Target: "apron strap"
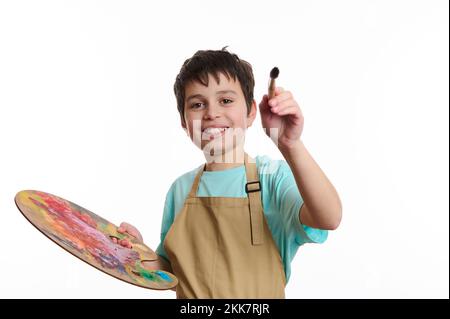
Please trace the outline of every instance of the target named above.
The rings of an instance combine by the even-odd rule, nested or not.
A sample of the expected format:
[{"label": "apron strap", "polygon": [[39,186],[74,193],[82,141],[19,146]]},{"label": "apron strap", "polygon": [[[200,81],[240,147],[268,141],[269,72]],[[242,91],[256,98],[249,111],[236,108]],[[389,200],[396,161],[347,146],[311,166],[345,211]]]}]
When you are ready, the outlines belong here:
[{"label": "apron strap", "polygon": [[256,163],[248,163],[248,156],[246,153],[244,162],[246,171],[247,182],[245,186],[245,190],[248,196],[249,201],[250,219],[251,229],[252,245],[263,245],[264,215],[261,200],[261,186],[258,175]]},{"label": "apron strap", "polygon": [[196,197],[197,192],[201,176],[206,167],[206,164],[204,164],[198,171],[198,173],[197,173],[190,191],[188,195],[188,198],[192,198]]}]

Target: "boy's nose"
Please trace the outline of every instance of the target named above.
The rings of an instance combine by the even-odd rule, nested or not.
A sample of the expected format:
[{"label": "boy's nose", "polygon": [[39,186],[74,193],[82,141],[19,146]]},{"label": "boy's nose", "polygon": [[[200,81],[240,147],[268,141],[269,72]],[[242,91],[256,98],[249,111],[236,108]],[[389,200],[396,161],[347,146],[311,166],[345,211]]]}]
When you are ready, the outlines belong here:
[{"label": "boy's nose", "polygon": [[209,105],[206,109],[206,112],[204,118],[207,119],[214,119],[220,116],[220,112],[219,108],[213,105]]}]

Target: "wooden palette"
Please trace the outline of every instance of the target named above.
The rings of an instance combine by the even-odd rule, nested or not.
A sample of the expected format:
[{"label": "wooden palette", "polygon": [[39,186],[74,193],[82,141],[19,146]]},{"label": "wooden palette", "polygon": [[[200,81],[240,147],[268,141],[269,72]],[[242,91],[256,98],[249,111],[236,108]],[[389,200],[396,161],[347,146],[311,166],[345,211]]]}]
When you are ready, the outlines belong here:
[{"label": "wooden palette", "polygon": [[[178,284],[178,280],[173,274],[160,270],[150,270],[145,268],[144,262],[157,260],[157,256],[151,249],[130,235],[119,233],[115,225],[95,214],[71,202],[48,193],[34,190],[25,190],[17,193],[15,197],[15,203],[26,219],[47,237],[70,253],[96,268],[114,277],[134,285],[151,289],[164,290],[173,288]],[[128,239],[131,243],[133,248],[127,248],[113,242],[114,237],[118,239]]]}]

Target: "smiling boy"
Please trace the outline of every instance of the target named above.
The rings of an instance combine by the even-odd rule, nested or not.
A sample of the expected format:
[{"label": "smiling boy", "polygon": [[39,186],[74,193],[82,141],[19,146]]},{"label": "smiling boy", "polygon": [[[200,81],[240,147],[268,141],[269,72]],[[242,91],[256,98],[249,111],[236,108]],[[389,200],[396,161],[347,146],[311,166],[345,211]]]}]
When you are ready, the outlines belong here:
[{"label": "smiling boy", "polygon": [[[290,265],[299,247],[306,243],[323,243],[327,237],[328,230],[335,230],[340,223],[342,215],[341,203],[336,190],[308,152],[301,139],[304,119],[299,106],[290,92],[277,87],[273,98],[264,95],[259,105],[261,121],[267,135],[274,141],[285,160],[275,161],[266,156],[257,156],[253,159],[244,150],[245,132],[254,122],[257,112],[256,102],[253,97],[254,79],[250,64],[223,49],[199,51],[184,63],[175,81],[174,90],[180,115],[181,125],[195,145],[204,152],[206,163],[176,179],[168,191],[164,208],[161,232],[161,242],[156,251],[159,257],[152,267],[171,271],[177,276],[179,283],[176,289],[178,298],[285,298],[284,290],[291,271]],[[141,234],[131,225],[123,223],[119,229],[143,240]]]}]

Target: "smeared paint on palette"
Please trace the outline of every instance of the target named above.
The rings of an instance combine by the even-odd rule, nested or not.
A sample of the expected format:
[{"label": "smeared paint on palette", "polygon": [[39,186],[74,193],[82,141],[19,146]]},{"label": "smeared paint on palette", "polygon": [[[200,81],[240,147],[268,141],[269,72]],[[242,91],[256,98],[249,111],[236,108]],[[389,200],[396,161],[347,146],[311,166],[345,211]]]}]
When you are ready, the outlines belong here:
[{"label": "smeared paint on palette", "polygon": [[[87,263],[112,276],[132,284],[146,288],[163,290],[175,287],[179,281],[173,274],[160,270],[150,270],[145,268],[141,262],[157,260],[156,254],[144,244],[138,242],[131,236],[119,233],[115,225],[95,214],[71,202],[48,193],[32,190],[18,192],[15,198],[16,205],[29,222],[50,239],[66,250]],[[126,248],[112,241],[112,236],[121,239],[127,238],[132,244],[132,248]]]}]

